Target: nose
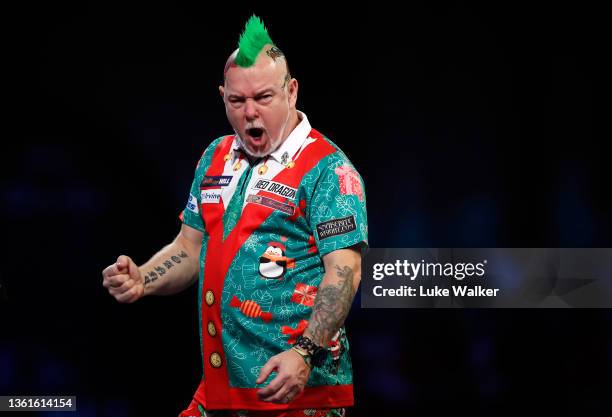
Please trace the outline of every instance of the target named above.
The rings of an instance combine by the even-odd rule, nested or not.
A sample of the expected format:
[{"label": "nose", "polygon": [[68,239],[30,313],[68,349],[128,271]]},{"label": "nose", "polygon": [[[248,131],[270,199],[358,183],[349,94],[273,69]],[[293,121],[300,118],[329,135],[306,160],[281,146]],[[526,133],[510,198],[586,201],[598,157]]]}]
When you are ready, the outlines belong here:
[{"label": "nose", "polygon": [[258,114],[255,101],[251,98],[247,98],[245,104],[245,116],[247,120],[252,120],[257,118]]}]

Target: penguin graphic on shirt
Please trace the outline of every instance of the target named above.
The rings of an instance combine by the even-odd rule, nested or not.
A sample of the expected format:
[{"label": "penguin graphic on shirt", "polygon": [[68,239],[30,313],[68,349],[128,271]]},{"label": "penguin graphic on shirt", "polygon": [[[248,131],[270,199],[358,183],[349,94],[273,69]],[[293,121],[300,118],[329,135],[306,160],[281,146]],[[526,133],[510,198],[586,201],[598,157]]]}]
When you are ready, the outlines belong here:
[{"label": "penguin graphic on shirt", "polygon": [[259,259],[259,272],[261,277],[267,279],[281,279],[285,275],[288,268],[295,268],[295,259],[286,257],[285,255],[286,249],[284,245],[278,242],[270,242],[266,250]]}]

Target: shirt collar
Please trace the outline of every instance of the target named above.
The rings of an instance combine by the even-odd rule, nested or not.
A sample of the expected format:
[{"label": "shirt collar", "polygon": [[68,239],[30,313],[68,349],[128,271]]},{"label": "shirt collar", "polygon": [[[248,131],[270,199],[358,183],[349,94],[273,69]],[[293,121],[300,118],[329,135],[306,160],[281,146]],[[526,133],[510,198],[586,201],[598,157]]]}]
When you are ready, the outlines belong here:
[{"label": "shirt collar", "polygon": [[[294,129],[286,139],[279,147],[276,151],[272,152],[269,157],[280,163],[286,164],[287,162],[291,161],[310,133],[312,129],[307,117],[306,114],[298,110],[298,117],[301,121]],[[237,134],[233,144],[233,149],[236,150],[241,149],[241,142]],[[284,159],[283,156],[286,153],[287,155]]]}]

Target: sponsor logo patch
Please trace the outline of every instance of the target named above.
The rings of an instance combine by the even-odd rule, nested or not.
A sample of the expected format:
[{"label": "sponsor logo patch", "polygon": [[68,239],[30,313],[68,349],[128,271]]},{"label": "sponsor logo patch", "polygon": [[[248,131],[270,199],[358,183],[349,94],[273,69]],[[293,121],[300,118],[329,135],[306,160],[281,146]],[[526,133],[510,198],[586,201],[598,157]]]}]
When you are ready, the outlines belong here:
[{"label": "sponsor logo patch", "polygon": [[352,231],[356,230],[356,225],[354,216],[347,216],[347,217],[336,219],[330,220],[316,225],[317,232],[319,240],[339,235],[348,233]]},{"label": "sponsor logo patch", "polygon": [[198,202],[196,197],[190,193],[187,205],[187,209],[192,212],[196,214],[199,214]]},{"label": "sponsor logo patch", "polygon": [[219,189],[214,189],[212,190],[201,190],[201,200],[202,204],[218,203],[220,201],[221,195],[221,190]]},{"label": "sponsor logo patch", "polygon": [[257,190],[262,190],[268,192],[290,199],[295,199],[296,194],[297,190],[296,189],[277,182],[266,180],[260,179],[254,184],[253,188]]},{"label": "sponsor logo patch", "polygon": [[268,197],[251,194],[247,198],[247,203],[253,203],[261,205],[277,210],[281,211],[289,215],[293,215],[295,207],[291,205],[279,202],[273,199]]},{"label": "sponsor logo patch", "polygon": [[203,187],[209,187],[214,186],[216,187],[221,186],[221,187],[229,185],[233,177],[231,176],[205,176],[202,181],[200,185],[201,189]]}]

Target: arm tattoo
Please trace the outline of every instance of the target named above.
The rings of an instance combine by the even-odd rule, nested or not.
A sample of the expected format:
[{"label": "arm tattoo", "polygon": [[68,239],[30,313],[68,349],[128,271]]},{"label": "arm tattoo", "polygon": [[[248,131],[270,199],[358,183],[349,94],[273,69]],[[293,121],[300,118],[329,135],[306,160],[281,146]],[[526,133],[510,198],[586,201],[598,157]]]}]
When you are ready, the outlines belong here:
[{"label": "arm tattoo", "polygon": [[187,258],[188,256],[183,250],[177,255],[180,257],[174,256],[169,259],[165,261],[160,265],[154,267],[154,270],[144,275],[144,284],[145,286],[155,281],[159,278],[166,274],[167,270],[168,270],[174,266],[172,261],[177,264],[181,264],[181,258]]},{"label": "arm tattoo", "polygon": [[334,285],[327,285],[319,288],[316,296],[308,329],[312,337],[313,342],[320,346],[327,346],[327,344],[342,325],[350,309],[354,294],[353,285],[353,270],[347,266],[342,267],[335,265],[336,274],[339,278],[338,282]]}]

